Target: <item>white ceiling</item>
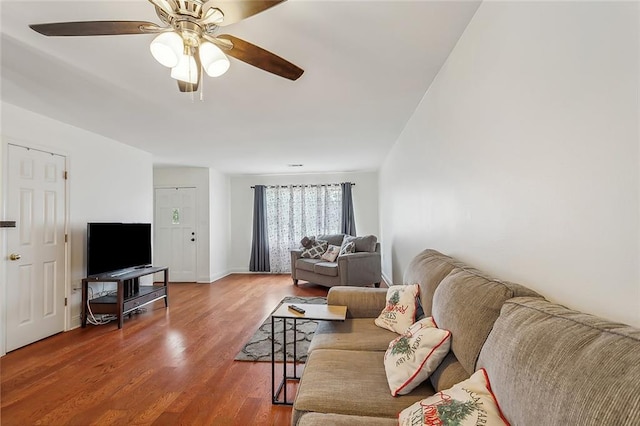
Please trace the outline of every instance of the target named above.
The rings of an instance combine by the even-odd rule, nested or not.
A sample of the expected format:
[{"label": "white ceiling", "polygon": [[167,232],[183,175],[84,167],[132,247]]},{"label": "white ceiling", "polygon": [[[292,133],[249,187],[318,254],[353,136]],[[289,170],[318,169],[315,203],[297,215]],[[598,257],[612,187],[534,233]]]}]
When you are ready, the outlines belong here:
[{"label": "white ceiling", "polygon": [[[225,27],[222,31],[246,40],[287,59],[306,71],[298,81],[288,81],[231,58],[231,69],[221,78],[204,77],[204,102],[196,95],[180,93],[168,70],[153,60],[148,47],[154,35],[131,35],[100,37],[45,37],[29,29],[27,24],[66,21],[97,20],[145,20],[161,24],[152,5],[145,0],[125,1],[1,1],[2,100],[150,152],[156,164],[212,167],[228,174],[303,173],[373,170],[379,167],[479,5],[479,1],[317,1],[291,0],[236,24]],[[287,164],[305,164],[293,170]]]}]

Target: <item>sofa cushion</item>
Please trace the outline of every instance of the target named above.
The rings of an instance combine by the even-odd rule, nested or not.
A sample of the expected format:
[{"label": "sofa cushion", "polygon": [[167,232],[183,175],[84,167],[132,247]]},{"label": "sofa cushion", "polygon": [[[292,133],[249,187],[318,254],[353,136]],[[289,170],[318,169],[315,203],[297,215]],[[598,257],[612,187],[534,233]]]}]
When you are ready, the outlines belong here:
[{"label": "sofa cushion", "polygon": [[481,352],[478,365],[488,371],[493,390],[507,419],[514,425],[640,425],[640,329],[617,323],[583,313],[537,298],[516,298],[506,302]]},{"label": "sofa cushion", "polygon": [[433,390],[428,381],[424,382],[410,394],[394,397],[389,392],[383,364],[384,352],[316,349],[309,356],[298,389],[293,408],[292,424],[296,424],[300,416],[306,412],[315,412],[391,418],[396,419],[399,412],[412,404],[433,394]]},{"label": "sofa cushion", "polygon": [[418,295],[419,289],[418,285],[397,285],[395,286],[390,286],[387,291],[386,304],[379,316],[375,320],[375,324],[380,327],[385,328],[400,334],[404,333],[415,321],[416,309],[416,298]]},{"label": "sofa cushion", "polygon": [[342,244],[343,248],[348,242],[354,242],[355,246],[355,252],[375,252],[376,250],[377,237],[373,235],[369,235],[357,237],[348,235],[345,235]]},{"label": "sofa cushion", "polygon": [[297,424],[299,426],[371,426],[397,426],[398,424],[397,419],[362,416],[355,416],[327,413],[305,413],[300,419]]},{"label": "sofa cushion", "polygon": [[508,299],[519,296],[539,296],[535,292],[517,284],[499,281],[487,276],[476,270],[470,268],[464,269],[456,268],[439,284],[434,293],[432,312],[435,321],[439,327],[448,330],[452,333],[451,349],[465,370],[470,374],[476,370],[476,362],[481,349],[499,314],[502,306]]},{"label": "sofa cushion", "polygon": [[345,236],[345,234],[341,233],[337,234],[334,234],[320,235],[316,238],[319,240],[327,241],[328,243],[332,245],[341,246],[342,243]]},{"label": "sofa cushion", "polygon": [[321,275],[332,276],[334,277],[338,276],[338,263],[322,261],[314,264],[313,272]]},{"label": "sofa cushion", "polygon": [[464,266],[450,257],[431,249],[427,249],[415,256],[411,261],[404,274],[403,281],[404,284],[419,284],[421,304],[426,317],[432,316],[432,307],[433,295],[437,287],[444,278],[457,266]]},{"label": "sofa cushion", "polygon": [[320,259],[328,247],[329,242],[320,240],[315,240],[309,248],[306,248],[302,251],[301,256],[303,258]]},{"label": "sofa cushion", "polygon": [[485,370],[479,370],[468,379],[448,389],[416,403],[402,411],[399,415],[399,426],[434,425],[445,425],[454,424],[460,426],[474,426],[479,425],[494,426],[503,425],[510,426],[504,417],[494,396]]},{"label": "sofa cushion", "polygon": [[385,353],[384,366],[392,396],[408,394],[417,386],[429,377],[449,352],[451,334],[446,330],[438,329],[432,319],[430,316],[417,322],[408,328],[406,332],[392,341]]},{"label": "sofa cushion", "polygon": [[320,321],[307,351],[311,352],[316,349],[333,349],[354,350],[377,351],[383,352],[388,348],[389,342],[397,337],[396,333],[376,326],[372,318],[355,318],[342,321]]},{"label": "sofa cushion", "polygon": [[454,353],[450,351],[433,373],[430,375],[429,379],[435,391],[438,392],[450,388],[456,384],[469,378],[470,374],[463,368],[461,363],[456,358]]},{"label": "sofa cushion", "polygon": [[308,259],[304,258],[306,259],[300,259],[296,260],[295,264],[295,268],[312,272],[314,271],[314,265],[322,261],[321,259]]}]

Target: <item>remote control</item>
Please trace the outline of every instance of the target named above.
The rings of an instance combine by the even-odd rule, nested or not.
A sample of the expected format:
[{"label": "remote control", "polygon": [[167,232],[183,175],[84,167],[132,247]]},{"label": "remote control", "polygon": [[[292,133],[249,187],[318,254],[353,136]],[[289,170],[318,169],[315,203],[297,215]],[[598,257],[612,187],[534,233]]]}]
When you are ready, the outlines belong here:
[{"label": "remote control", "polygon": [[304,314],[305,312],[305,310],[297,306],[293,305],[289,305],[289,309],[290,309],[297,312],[301,314]]}]

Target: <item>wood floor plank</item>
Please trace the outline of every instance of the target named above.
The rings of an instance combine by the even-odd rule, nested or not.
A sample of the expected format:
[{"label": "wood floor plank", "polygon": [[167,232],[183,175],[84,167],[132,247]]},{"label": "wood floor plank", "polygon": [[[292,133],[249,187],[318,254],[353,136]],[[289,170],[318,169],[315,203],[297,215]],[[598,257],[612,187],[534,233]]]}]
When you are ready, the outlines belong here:
[{"label": "wood floor plank", "polygon": [[244,344],[284,296],[326,296],[327,288],[308,284],[293,286],[289,275],[252,274],[234,274],[210,284],[174,283],[169,285],[170,305],[165,309],[163,300],[147,306],[146,312],[126,318],[122,330],[114,323],[102,326],[89,326],[53,336],[12,352],[0,359],[0,424],[5,425],[120,425],[125,424],[148,425],[289,425],[291,417],[291,407],[273,406],[270,399],[271,372],[269,363],[243,362],[232,360]]}]

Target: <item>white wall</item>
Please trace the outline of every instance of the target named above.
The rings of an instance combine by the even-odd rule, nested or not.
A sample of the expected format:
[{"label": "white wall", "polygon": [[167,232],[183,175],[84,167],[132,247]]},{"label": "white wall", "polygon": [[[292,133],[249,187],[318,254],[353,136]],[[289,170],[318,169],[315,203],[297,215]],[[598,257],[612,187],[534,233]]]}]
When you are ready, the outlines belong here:
[{"label": "white wall", "polygon": [[[352,193],[356,223],[357,235],[373,234],[380,238],[378,223],[378,172],[353,173],[317,174],[283,175],[252,175],[232,176],[230,182],[231,188],[230,201],[231,232],[232,236],[229,261],[230,270],[234,272],[248,272],[251,252],[253,209],[253,191],[251,185],[322,184],[348,182],[356,183]],[[383,246],[384,241],[380,241]]]},{"label": "white wall", "polygon": [[210,206],[210,221],[211,225],[210,234],[210,254],[211,272],[210,281],[216,280],[229,274],[229,255],[232,237],[230,233],[230,178],[226,175],[210,168],[210,198],[209,202]]},{"label": "white wall", "polygon": [[[67,156],[69,176],[68,186],[70,245],[70,274],[68,288],[70,308],[66,328],[79,326],[81,295],[81,280],[86,274],[86,222],[100,221],[151,222],[153,217],[152,188],[152,159],[150,154],[96,134],[68,125],[3,102],[2,107],[2,141],[4,150],[7,143],[37,147]],[[0,291],[5,294],[5,273],[0,274]],[[6,178],[2,172],[0,180]]]},{"label": "white wall", "polygon": [[196,187],[196,228],[197,260],[196,264],[197,272],[197,282],[204,283],[209,283],[228,274],[228,267],[227,262],[230,236],[229,231],[229,178],[213,169],[198,167],[154,167],[154,188],[183,187]]},{"label": "white wall", "polygon": [[398,283],[411,257],[424,248],[434,248],[468,262],[500,278],[519,282],[538,291],[549,299],[579,310],[640,326],[640,186],[639,107],[639,15],[637,2],[483,2],[386,160],[380,172],[380,206],[384,273]]}]

